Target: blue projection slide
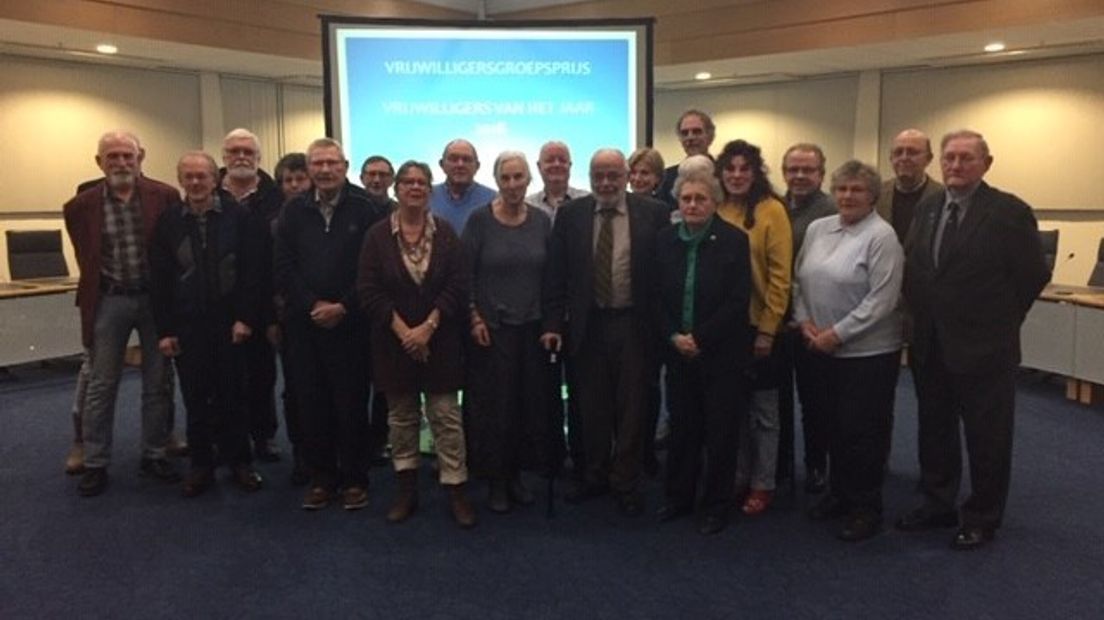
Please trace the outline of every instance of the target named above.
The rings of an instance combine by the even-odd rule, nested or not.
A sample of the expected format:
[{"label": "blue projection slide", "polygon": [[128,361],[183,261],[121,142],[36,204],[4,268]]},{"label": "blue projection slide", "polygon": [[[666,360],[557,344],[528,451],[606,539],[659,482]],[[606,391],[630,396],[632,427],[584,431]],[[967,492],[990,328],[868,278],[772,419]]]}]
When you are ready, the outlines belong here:
[{"label": "blue projection slide", "polygon": [[[422,37],[414,35],[378,37],[362,33],[338,39],[341,47],[341,126],[354,178],[359,172],[358,166],[368,155],[382,153],[396,164],[411,158],[429,162],[439,182],[437,162],[445,143],[454,138],[468,138],[476,147],[483,163],[478,180],[493,187],[491,164],[498,153],[506,149],[524,151],[534,165],[540,146],[548,140],[561,140],[571,147],[575,161],[573,184],[586,187],[586,163],[593,150],[611,146],[628,152],[636,146],[635,43],[623,32],[604,37],[587,36],[573,39],[569,32],[558,33],[555,39],[531,38],[522,33],[504,38]],[[531,189],[539,189],[539,177]]]}]

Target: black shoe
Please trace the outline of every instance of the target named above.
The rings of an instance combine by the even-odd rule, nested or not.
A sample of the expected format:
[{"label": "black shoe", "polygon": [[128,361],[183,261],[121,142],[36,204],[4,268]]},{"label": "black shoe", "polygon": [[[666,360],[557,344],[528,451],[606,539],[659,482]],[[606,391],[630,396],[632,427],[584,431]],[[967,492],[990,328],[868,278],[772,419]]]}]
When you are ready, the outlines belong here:
[{"label": "black shoe", "polygon": [[827,487],[827,479],[824,470],[815,468],[807,469],[804,487],[804,491],[808,494],[818,494],[824,492]]},{"label": "black shoe", "polygon": [[956,512],[935,512],[926,505],[909,512],[897,520],[894,528],[906,532],[915,532],[935,529],[955,527],[958,523],[958,518]]},{"label": "black shoe", "polygon": [[605,495],[610,491],[608,485],[580,482],[572,486],[565,494],[564,498],[568,503],[575,504],[579,504],[591,499]]},{"label": "black shoe", "polygon": [[950,543],[951,549],[964,551],[978,549],[988,544],[994,539],[995,531],[989,527],[961,527]]},{"label": "black shoe", "polygon": [[661,506],[657,512],[657,517],[659,522],[663,523],[672,521],[682,517],[690,515],[692,511],[691,507],[673,503],[666,503]]},{"label": "black shoe", "polygon": [[807,511],[807,516],[814,521],[824,521],[844,516],[849,512],[846,503],[836,495],[830,493],[823,497]]},{"label": "black shoe", "polygon": [[644,512],[644,497],[638,492],[633,491],[617,495],[617,503],[619,511],[625,516],[630,517],[638,517]]},{"label": "black shoe", "polygon": [[84,497],[91,497],[96,496],[104,492],[108,485],[108,475],[105,468],[86,468],[84,473],[81,478],[77,488],[78,494]]},{"label": "black shoe", "polygon": [[698,533],[702,535],[712,535],[722,532],[726,527],[729,521],[724,516],[716,514],[707,514],[699,523],[697,529]]},{"label": "black shoe", "polygon": [[146,477],[150,477],[165,483],[175,483],[181,481],[181,476],[169,462],[165,459],[145,458],[141,460],[140,469],[140,475]]},{"label": "black shoe", "polygon": [[182,489],[182,495],[187,498],[195,497],[202,494],[214,484],[214,472],[212,468],[206,467],[191,470],[185,478]]},{"label": "black shoe", "polygon": [[882,522],[882,518],[878,515],[870,513],[858,513],[850,516],[847,520],[844,526],[837,534],[837,538],[846,542],[856,542],[868,539],[876,535],[881,530]]},{"label": "black shoe", "polygon": [[235,484],[244,491],[251,492],[259,490],[263,484],[263,478],[258,472],[248,465],[244,464],[240,464],[233,468],[232,478]]},{"label": "black shoe", "polygon": [[516,504],[524,506],[532,505],[535,501],[535,497],[530,489],[524,484],[519,473],[509,480],[508,489],[509,500]]}]

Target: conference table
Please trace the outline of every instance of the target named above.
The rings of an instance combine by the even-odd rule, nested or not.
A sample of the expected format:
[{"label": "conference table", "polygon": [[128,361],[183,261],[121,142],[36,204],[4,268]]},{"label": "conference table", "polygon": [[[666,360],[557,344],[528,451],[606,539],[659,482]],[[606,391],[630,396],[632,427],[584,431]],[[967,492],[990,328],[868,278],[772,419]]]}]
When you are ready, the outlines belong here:
[{"label": "conference table", "polygon": [[1022,366],[1056,374],[1067,378],[1067,398],[1090,405],[1104,383],[1104,288],[1055,284],[1046,287],[1030,310],[1021,329]]},{"label": "conference table", "polygon": [[37,280],[20,280],[9,282],[0,282],[0,367],[80,354],[82,350],[79,313],[75,306],[76,278],[49,278]]}]

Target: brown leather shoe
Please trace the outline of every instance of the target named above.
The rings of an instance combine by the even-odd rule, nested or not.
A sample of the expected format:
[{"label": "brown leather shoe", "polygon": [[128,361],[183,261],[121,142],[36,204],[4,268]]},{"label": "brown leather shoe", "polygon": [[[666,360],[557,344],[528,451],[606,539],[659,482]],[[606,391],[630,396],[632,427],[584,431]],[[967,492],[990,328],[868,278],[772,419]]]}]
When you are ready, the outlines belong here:
[{"label": "brown leather shoe", "polygon": [[306,510],[321,510],[327,506],[331,498],[331,493],[330,489],[324,486],[312,485],[305,494],[301,507]]},{"label": "brown leather shoe", "polygon": [[459,526],[466,529],[474,527],[476,523],[476,515],[474,509],[464,494],[463,484],[457,484],[455,485],[445,485],[449,496],[450,508],[454,518]]},{"label": "brown leather shoe", "polygon": [[398,492],[394,501],[386,516],[387,521],[393,523],[400,523],[410,517],[416,510],[418,505],[417,488],[417,470],[405,470],[397,472]]},{"label": "brown leather shoe", "polygon": [[174,434],[171,434],[164,447],[167,456],[175,458],[185,458],[189,456],[190,452],[188,444],[184,441],[180,439]]},{"label": "brown leather shoe", "polygon": [[234,467],[232,476],[236,485],[243,490],[249,492],[254,492],[260,489],[263,484],[263,478],[257,471],[248,465],[242,464]]},{"label": "brown leather shoe", "polygon": [[368,505],[368,493],[366,488],[361,485],[350,485],[344,489],[342,494],[343,500],[343,508],[347,511],[353,511],[361,509]]},{"label": "brown leather shoe", "polygon": [[195,497],[200,495],[210,488],[214,483],[214,473],[212,468],[200,468],[191,470],[185,478],[182,488],[182,495],[187,498]]},{"label": "brown leather shoe", "polygon": [[83,443],[78,441],[73,443],[66,458],[65,465],[65,473],[68,475],[77,475],[84,472],[84,458]]}]

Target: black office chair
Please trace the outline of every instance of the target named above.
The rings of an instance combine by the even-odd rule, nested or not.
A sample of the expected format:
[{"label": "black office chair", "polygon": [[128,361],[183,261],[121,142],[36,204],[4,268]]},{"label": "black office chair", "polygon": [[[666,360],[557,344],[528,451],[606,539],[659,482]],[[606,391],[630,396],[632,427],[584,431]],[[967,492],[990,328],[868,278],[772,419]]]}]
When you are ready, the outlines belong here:
[{"label": "black office chair", "polygon": [[1053,272],[1058,251],[1059,230],[1044,230],[1039,232],[1040,239],[1044,258],[1049,270]]},{"label": "black office chair", "polygon": [[61,230],[45,230],[19,231],[7,230],[6,234],[10,279],[15,280],[46,278],[66,278],[69,274],[62,248]]},{"label": "black office chair", "polygon": [[1099,244],[1098,249],[1097,259],[1087,285],[1091,286],[1104,287],[1104,238],[1102,238]]}]

